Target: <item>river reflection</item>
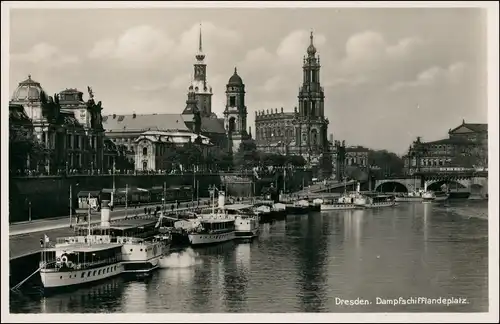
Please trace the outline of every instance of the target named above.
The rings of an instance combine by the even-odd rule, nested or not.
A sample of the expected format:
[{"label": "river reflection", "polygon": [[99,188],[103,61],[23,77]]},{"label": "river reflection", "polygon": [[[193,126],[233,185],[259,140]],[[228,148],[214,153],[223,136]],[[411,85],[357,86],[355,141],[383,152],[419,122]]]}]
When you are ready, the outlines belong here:
[{"label": "river reflection", "polygon": [[[488,311],[488,259],[487,221],[468,216],[475,216],[469,211],[484,209],[484,205],[450,202],[449,205],[410,203],[391,208],[339,211],[306,215],[289,215],[285,221],[261,225],[261,235],[251,242],[230,242],[216,246],[197,248],[190,252],[196,261],[157,270],[148,281],[125,281],[120,278],[92,287],[65,294],[43,297],[35,296],[11,297],[11,311],[16,312],[267,312],[397,312],[420,311],[433,312]],[[431,298],[444,297],[468,298],[469,304],[445,306],[420,304],[393,306],[376,304],[376,298],[425,297]],[[363,298],[373,302],[370,306],[342,306],[337,303],[338,298],[349,299]]]}]

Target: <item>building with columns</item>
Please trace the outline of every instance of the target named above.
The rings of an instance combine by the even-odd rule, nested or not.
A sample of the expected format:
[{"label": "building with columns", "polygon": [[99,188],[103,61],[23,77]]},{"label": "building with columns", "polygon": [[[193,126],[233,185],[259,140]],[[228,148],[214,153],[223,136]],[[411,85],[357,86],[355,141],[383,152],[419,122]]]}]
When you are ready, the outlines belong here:
[{"label": "building with columns", "polygon": [[298,110],[296,106],[293,112],[285,112],[276,108],[269,110],[257,112],[255,118],[256,127],[255,131],[257,146],[260,150],[268,152],[284,151],[290,154],[302,155],[310,164],[317,164],[323,154],[329,151],[330,144],[327,137],[329,122],[324,113],[324,90],[320,82],[320,59],[314,44],[313,34],[311,31],[310,44],[306,50],[307,54],[303,59],[303,78],[298,95]]},{"label": "building with columns", "polygon": [[472,163],[476,167],[484,168],[488,166],[488,124],[467,123],[463,119],[462,124],[448,131],[448,138],[429,142],[422,142],[419,136],[410,146],[407,153],[403,158],[405,165],[405,170],[407,174],[411,174],[421,171],[430,171],[448,167],[466,167]]},{"label": "building with columns", "polygon": [[102,112],[101,102],[95,103],[93,92],[89,86],[89,97],[88,101],[83,101],[83,93],[75,89],[66,89],[52,97],[48,96],[39,83],[29,76],[26,80],[20,82],[13,94],[9,103],[9,108],[16,110],[22,110],[24,115],[29,119],[34,137],[45,146],[46,151],[43,161],[33,161],[28,157],[24,165],[15,166],[21,170],[28,169],[47,174],[58,174],[73,171],[81,173],[101,172],[108,168],[103,158],[104,154],[104,130],[102,126],[101,110]]}]

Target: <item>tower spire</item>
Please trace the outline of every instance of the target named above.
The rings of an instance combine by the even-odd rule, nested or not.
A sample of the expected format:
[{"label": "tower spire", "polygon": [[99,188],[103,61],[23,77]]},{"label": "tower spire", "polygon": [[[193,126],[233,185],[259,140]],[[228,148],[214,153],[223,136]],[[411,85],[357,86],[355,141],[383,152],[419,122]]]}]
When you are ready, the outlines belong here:
[{"label": "tower spire", "polygon": [[308,48],[307,47],[307,52],[309,57],[313,57],[316,53],[316,49],[313,43],[313,32],[311,29],[310,36],[310,44]]},{"label": "tower spire", "polygon": [[203,53],[202,44],[202,27],[200,22],[199,40],[199,50],[197,54],[196,55],[196,59],[200,62],[202,62],[204,60],[205,56]]},{"label": "tower spire", "polygon": [[199,52],[202,53],[202,29],[201,24],[200,22],[199,38]]}]

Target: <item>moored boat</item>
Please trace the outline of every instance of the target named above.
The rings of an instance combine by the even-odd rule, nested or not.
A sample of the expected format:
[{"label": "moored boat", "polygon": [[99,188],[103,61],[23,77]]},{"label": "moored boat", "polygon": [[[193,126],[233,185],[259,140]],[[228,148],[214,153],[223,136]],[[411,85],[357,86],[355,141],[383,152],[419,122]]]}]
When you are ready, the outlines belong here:
[{"label": "moored boat", "polygon": [[85,236],[77,236],[58,238],[55,246],[42,249],[40,265],[40,276],[44,289],[53,289],[90,283],[120,275],[123,271],[122,258],[122,244],[116,242],[112,243],[109,236],[100,236],[89,235]]},{"label": "moored boat", "polygon": [[421,190],[418,191],[411,191],[406,194],[396,195],[395,197],[395,201],[398,202],[420,202],[423,200],[422,195],[425,192]]},{"label": "moored boat", "polygon": [[258,236],[259,232],[259,219],[261,216],[253,210],[253,205],[247,204],[232,204],[230,205],[224,205],[221,209],[226,215],[234,217],[235,235],[235,239],[250,239]]},{"label": "moored boat", "polygon": [[354,203],[361,207],[366,208],[373,208],[392,207],[396,205],[396,203],[393,195],[377,195],[375,196],[367,196],[364,203],[360,204]]},{"label": "moored boat", "polygon": [[199,226],[188,233],[188,238],[191,245],[205,245],[225,242],[235,239],[235,220],[234,216],[226,215],[221,213],[217,214],[202,215],[199,220],[200,222]]},{"label": "moored boat", "polygon": [[225,196],[223,192],[219,191],[219,209],[215,211],[215,190],[218,189],[214,187],[210,191],[212,198],[212,209],[210,213],[198,215],[197,221],[200,223],[194,228],[188,232],[188,238],[191,245],[196,246],[220,243],[232,240],[235,238],[235,215],[229,215],[224,211],[225,201]]},{"label": "moored boat", "polygon": [[285,219],[287,214],[286,205],[282,203],[275,203],[269,200],[267,201],[259,201],[254,204],[253,208],[255,213],[259,214],[259,223],[265,223],[270,222],[274,220],[278,220]]},{"label": "moored boat", "polygon": [[305,200],[306,199],[301,199],[301,200],[291,203],[289,203],[285,204],[286,208],[286,213],[289,214],[306,214],[310,211],[310,206],[309,201]]},{"label": "moored boat", "polygon": [[[86,235],[78,235],[67,237],[57,238],[55,245],[50,247],[47,245],[51,243],[47,237],[41,252],[41,258],[39,271],[42,284],[45,289],[53,289],[90,283],[118,275],[123,272],[122,257],[123,244],[114,239],[109,235],[93,235],[90,229],[91,226],[89,221],[87,225],[87,230]],[[101,225],[109,225],[109,208],[106,203],[101,210]],[[88,212],[88,219],[90,220],[90,206]]]}]

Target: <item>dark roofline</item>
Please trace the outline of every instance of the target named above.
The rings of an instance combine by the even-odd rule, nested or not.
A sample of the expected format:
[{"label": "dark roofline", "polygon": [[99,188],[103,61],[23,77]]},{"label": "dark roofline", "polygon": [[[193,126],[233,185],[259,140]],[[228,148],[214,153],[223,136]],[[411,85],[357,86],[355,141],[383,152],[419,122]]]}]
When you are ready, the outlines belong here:
[{"label": "dark roofline", "polygon": [[[487,132],[488,126],[488,124],[486,123],[463,123],[458,126],[452,129],[448,132],[449,134],[452,133],[461,127],[466,127],[470,129],[475,132]],[[480,128],[484,128],[482,127],[486,128],[482,130],[477,130],[478,126]]]},{"label": "dark roofline", "polygon": [[471,142],[461,138],[445,138],[447,139],[443,139],[429,142],[423,142],[420,144],[425,145],[430,145],[449,144],[467,144]]}]

